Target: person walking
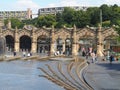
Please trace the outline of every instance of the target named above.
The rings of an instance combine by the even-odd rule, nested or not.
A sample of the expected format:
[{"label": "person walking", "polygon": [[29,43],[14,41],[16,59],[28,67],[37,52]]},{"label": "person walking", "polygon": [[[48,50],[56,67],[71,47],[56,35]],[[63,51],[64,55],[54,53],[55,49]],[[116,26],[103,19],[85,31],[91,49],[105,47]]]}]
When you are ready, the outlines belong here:
[{"label": "person walking", "polygon": [[113,59],[114,61],[114,57],[115,56],[111,55],[109,61],[110,59],[110,64],[112,64]]},{"label": "person walking", "polygon": [[91,55],[92,59],[92,63],[94,63],[96,58],[96,56],[94,52],[92,52]]},{"label": "person walking", "polygon": [[16,56],[16,51],[13,52],[14,56]]}]

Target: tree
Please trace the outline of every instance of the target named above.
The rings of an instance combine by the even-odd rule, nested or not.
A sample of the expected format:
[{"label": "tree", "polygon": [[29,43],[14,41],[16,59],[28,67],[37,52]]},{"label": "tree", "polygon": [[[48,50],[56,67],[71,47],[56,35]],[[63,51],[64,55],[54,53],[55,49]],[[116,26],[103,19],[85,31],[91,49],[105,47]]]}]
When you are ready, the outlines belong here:
[{"label": "tree", "polygon": [[64,10],[62,14],[63,19],[66,24],[66,25],[71,26],[72,26],[74,21],[73,17],[74,19],[74,14],[75,10],[71,8],[67,7],[65,8],[64,9]]},{"label": "tree", "polygon": [[112,12],[111,6],[106,5],[108,4],[104,4],[100,6],[100,8],[102,11],[102,20],[105,21],[110,20],[110,18],[112,14],[111,12]]},{"label": "tree", "polygon": [[99,25],[97,24],[100,23],[100,9],[98,8],[93,8],[95,9],[91,12],[90,16],[91,20],[90,21],[91,25],[95,26]]},{"label": "tree", "polygon": [[112,9],[112,13],[111,11],[112,14],[110,19],[111,21],[111,25],[115,24],[116,25],[120,25],[120,6],[119,8],[116,4],[111,7]]},{"label": "tree", "polygon": [[115,30],[116,30],[118,35],[116,39],[120,42],[120,25],[118,26],[119,25],[115,26]]},{"label": "tree", "polygon": [[[19,28],[23,28],[24,24],[22,23],[23,22],[16,18],[11,18],[10,20],[11,22],[11,27],[14,28],[17,26]],[[5,21],[5,25],[9,24],[8,23],[9,18],[8,20],[7,18]]]},{"label": "tree", "polygon": [[86,11],[78,10],[80,11],[76,11],[74,15],[74,17],[73,24],[77,24],[75,25],[80,28],[81,27],[85,27],[86,25],[90,25],[90,18],[89,13],[88,15]]},{"label": "tree", "polygon": [[65,24],[64,20],[62,16],[62,13],[57,13],[56,16],[56,26],[54,27],[58,28],[62,28]]},{"label": "tree", "polygon": [[56,25],[56,20],[55,15],[49,15],[51,14],[47,15],[43,15],[38,17],[38,19],[37,23],[39,27],[45,26],[50,27],[53,25]]}]

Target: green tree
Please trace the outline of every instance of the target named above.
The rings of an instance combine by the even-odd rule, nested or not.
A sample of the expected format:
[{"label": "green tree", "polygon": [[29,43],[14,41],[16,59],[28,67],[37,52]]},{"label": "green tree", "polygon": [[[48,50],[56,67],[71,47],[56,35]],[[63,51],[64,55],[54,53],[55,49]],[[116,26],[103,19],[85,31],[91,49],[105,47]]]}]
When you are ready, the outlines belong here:
[{"label": "green tree", "polygon": [[120,25],[120,6],[119,8],[116,4],[112,6],[111,5],[112,11],[111,12],[112,14],[110,19],[111,21],[111,25],[115,24],[116,25]]},{"label": "green tree", "polygon": [[90,21],[91,25],[95,26],[99,25],[97,24],[100,23],[100,9],[99,8],[95,8],[93,12],[92,11],[90,16],[91,20]]},{"label": "green tree", "polygon": [[108,4],[104,4],[100,6],[100,8],[102,11],[102,20],[105,21],[110,20],[110,18],[112,15],[111,11],[112,12],[111,6],[106,5]]},{"label": "green tree", "polygon": [[90,25],[90,18],[89,14],[86,13],[88,12],[81,10],[77,11],[76,11],[74,15],[74,17],[73,24],[77,24],[75,25],[80,28],[81,27],[85,27],[86,25]]},{"label": "green tree", "polygon": [[[19,28],[23,28],[24,24],[22,23],[23,22],[16,18],[11,18],[10,20],[11,22],[11,27],[14,28],[17,26]],[[9,24],[8,23],[9,18],[8,20],[7,18],[5,21],[5,25]]]},{"label": "green tree", "polygon": [[73,24],[74,20],[74,16],[75,10],[71,8],[67,7],[65,8],[64,9],[64,10],[62,14],[63,19],[66,24],[66,25],[71,27]]},{"label": "green tree", "polygon": [[8,19],[5,19],[4,21],[5,27],[8,23]]},{"label": "green tree", "polygon": [[58,28],[62,28],[65,24],[64,20],[62,16],[62,13],[57,13],[56,16],[56,26],[54,27]]},{"label": "green tree", "polygon": [[51,14],[47,15],[43,15],[38,17],[38,19],[37,23],[39,27],[46,26],[47,27],[51,27],[52,25],[56,25],[56,20],[55,15],[49,15]]},{"label": "green tree", "polygon": [[116,38],[120,43],[120,25],[116,25],[118,26],[115,26],[115,30],[117,31],[118,35]]}]

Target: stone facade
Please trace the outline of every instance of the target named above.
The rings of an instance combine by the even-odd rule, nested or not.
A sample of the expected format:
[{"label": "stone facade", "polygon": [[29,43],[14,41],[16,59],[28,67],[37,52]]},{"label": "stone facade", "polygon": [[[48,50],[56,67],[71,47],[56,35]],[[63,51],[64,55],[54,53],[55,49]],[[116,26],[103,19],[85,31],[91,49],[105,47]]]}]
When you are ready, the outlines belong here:
[{"label": "stone facade", "polygon": [[[97,49],[97,54],[100,56],[102,56],[102,53],[105,48],[105,47],[109,47],[110,43],[109,45],[107,41],[105,44],[105,39],[106,41],[108,37],[112,37],[117,36],[117,32],[112,28],[113,27],[104,29],[99,26],[99,27],[95,29],[87,27],[83,28],[76,28],[75,24],[73,27],[74,28],[69,28],[65,27],[60,29],[53,28],[55,27],[53,26],[49,28],[44,27],[42,28],[37,28],[33,26],[26,26],[22,29],[17,29],[17,26],[16,29],[12,29],[0,30],[1,31],[1,35],[5,37],[10,37],[13,45],[11,45],[11,41],[8,47],[10,46],[11,47],[17,52],[20,52],[23,47],[24,49],[24,43],[26,43],[26,47],[30,47],[28,49],[33,53],[40,52],[41,48],[42,50],[44,49],[48,51],[52,54],[53,54],[58,50],[62,51],[60,52],[65,52],[69,51],[69,55],[70,53],[73,55],[78,55],[80,49],[84,47],[85,48],[92,47],[93,49]],[[30,40],[26,41],[24,41],[28,38]],[[23,40],[22,38],[23,36]],[[28,45],[29,44],[31,45]]]}]

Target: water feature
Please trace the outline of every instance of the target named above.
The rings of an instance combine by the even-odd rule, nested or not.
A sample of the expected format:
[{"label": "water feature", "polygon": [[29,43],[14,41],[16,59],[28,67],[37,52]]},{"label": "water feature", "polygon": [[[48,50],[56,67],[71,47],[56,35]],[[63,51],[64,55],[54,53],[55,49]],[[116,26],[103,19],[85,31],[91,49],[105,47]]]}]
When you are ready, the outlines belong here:
[{"label": "water feature", "polygon": [[44,75],[44,73],[37,68],[42,67],[44,68],[46,63],[48,64],[53,62],[47,61],[42,61],[30,60],[24,61],[26,60],[16,60],[14,61],[1,61],[0,64],[0,89],[3,90],[63,90],[65,89],[55,84],[47,79],[43,77],[38,76],[40,75]]}]

